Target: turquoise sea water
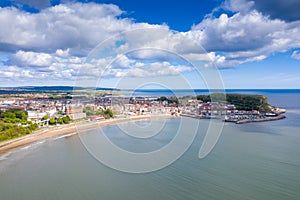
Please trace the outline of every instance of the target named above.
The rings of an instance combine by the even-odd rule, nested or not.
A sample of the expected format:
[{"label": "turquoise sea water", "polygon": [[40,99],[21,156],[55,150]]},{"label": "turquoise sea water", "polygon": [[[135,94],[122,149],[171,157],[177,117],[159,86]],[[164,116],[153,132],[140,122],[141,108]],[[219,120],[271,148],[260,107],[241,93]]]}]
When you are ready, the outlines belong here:
[{"label": "turquoise sea water", "polygon": [[[84,199],[195,199],[273,199],[300,199],[300,94],[293,92],[289,93],[266,93],[271,104],[287,108],[286,119],[278,121],[246,124],[239,125],[226,123],[219,141],[211,153],[203,159],[198,159],[198,153],[207,129],[209,120],[201,120],[196,138],[187,152],[175,162],[169,166],[158,171],[144,174],[130,174],[117,171],[102,164],[89,154],[82,144],[78,135],[73,135],[68,137],[51,139],[34,144],[4,155],[0,155],[0,200],[17,199],[31,200],[38,199],[61,199],[65,200]],[[114,143],[123,148],[135,152],[148,152],[162,147],[171,141],[177,131],[180,118],[172,118],[164,120],[158,119],[151,121],[156,126],[164,125],[160,134],[149,139],[134,139],[125,134],[121,129],[135,126],[146,127],[150,121],[144,120],[119,124],[106,126],[102,129]],[[90,130],[87,135],[93,136],[97,131]],[[187,133],[191,131],[189,126],[185,127]]]}]

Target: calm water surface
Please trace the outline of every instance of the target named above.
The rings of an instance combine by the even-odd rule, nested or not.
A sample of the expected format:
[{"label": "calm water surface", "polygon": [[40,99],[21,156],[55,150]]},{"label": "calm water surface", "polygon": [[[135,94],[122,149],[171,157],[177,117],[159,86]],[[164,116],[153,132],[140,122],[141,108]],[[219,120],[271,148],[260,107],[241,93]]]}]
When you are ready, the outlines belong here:
[{"label": "calm water surface", "polygon": [[[25,147],[17,151],[0,156],[0,200],[23,199],[27,200],[54,199],[72,200],[79,199],[173,199],[231,199],[281,199],[300,199],[300,103],[300,94],[296,93],[285,94],[275,93],[267,93],[271,104],[288,108],[287,119],[278,121],[238,125],[226,123],[220,139],[211,153],[205,158],[200,160],[197,155],[206,132],[208,121],[201,121],[197,136],[192,145],[184,155],[170,166],[155,172],[136,175],[119,172],[102,165],[86,151],[77,134],[70,137],[52,139]],[[160,148],[172,140],[180,122],[180,118],[166,119],[165,124],[160,134],[148,140],[134,139],[124,134],[117,125],[111,125],[104,127],[105,132],[114,143],[123,148],[136,152],[146,152]],[[134,124],[147,127],[147,119],[143,121],[123,123],[123,126],[130,126]],[[163,121],[159,119],[152,122],[158,125]],[[89,134],[97,134],[97,131],[89,131]],[[189,132],[189,127],[184,128]]]}]

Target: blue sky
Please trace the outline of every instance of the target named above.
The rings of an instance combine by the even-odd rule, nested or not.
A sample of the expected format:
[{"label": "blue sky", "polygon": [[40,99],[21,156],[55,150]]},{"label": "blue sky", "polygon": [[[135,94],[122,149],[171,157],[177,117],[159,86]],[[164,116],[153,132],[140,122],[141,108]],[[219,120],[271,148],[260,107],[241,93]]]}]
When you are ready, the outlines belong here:
[{"label": "blue sky", "polygon": [[99,0],[93,2],[106,3],[110,3],[118,5],[121,9],[126,11],[125,16],[133,19],[137,22],[146,22],[152,24],[159,24],[166,23],[171,29],[179,31],[189,31],[193,24],[197,24],[203,19],[205,15],[210,13],[221,1],[219,0],[193,0],[183,1],[165,0],[163,1],[159,0],[155,0],[149,1],[143,0],[139,1],[135,0],[128,0],[124,1],[120,0]]},{"label": "blue sky", "polygon": [[[261,0],[187,0],[183,1],[159,0],[148,1],[144,0],[96,0],[92,1],[58,0],[42,0],[38,1],[30,0],[2,0],[0,4],[0,78],[0,86],[45,85],[73,85],[81,81],[87,84],[89,80],[95,80],[102,74],[101,81],[103,87],[116,87],[121,79],[128,76],[127,82],[139,82],[139,79],[144,80],[161,82],[183,76],[192,87],[200,88],[206,86],[192,66],[180,59],[160,51],[145,51],[149,48],[162,49],[189,59],[203,59],[203,68],[213,68],[219,72],[226,88],[300,88],[300,14],[297,9],[300,5],[299,0],[275,1]],[[101,52],[98,48],[100,54],[91,59],[91,52],[102,42],[123,32],[130,32],[130,37],[115,45],[110,52]],[[138,52],[124,55],[125,52],[135,48],[143,49]],[[110,65],[103,74],[99,68]],[[153,32],[145,29],[159,29]],[[137,28],[145,31],[134,32]],[[198,45],[198,50],[194,43]],[[96,80],[91,83],[96,84]]]}]

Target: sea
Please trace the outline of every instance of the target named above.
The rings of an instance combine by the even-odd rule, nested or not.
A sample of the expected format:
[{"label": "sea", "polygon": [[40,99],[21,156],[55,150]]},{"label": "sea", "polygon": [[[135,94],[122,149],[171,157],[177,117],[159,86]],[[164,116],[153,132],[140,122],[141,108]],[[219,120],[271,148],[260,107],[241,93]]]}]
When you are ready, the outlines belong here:
[{"label": "sea", "polygon": [[[196,119],[176,117],[172,118],[153,118],[108,125],[87,130],[80,130],[78,134],[72,134],[38,142],[4,154],[0,155],[0,200],[51,200],[55,199],[68,200],[96,200],[116,199],[129,200],[136,199],[151,200],[155,199],[168,200],[202,200],[214,199],[219,200],[280,200],[284,199],[295,200],[300,200],[300,90],[248,90],[246,91],[229,91],[233,93],[245,93],[258,94],[267,96],[271,105],[287,109],[286,118],[282,120],[256,123],[241,124],[225,123],[217,142],[208,155],[199,159],[199,151],[207,134],[208,129],[212,121],[205,119],[200,120]],[[136,160],[107,152],[106,161],[98,157],[95,147],[106,148],[102,142],[97,140],[100,134],[105,135],[113,145],[133,155],[142,155],[149,160],[150,170],[142,172],[143,164]],[[171,143],[175,146],[174,151],[182,151],[182,153],[168,164],[155,168],[156,164],[165,160],[154,160],[149,156],[149,152],[158,152]],[[186,136],[192,138],[191,143],[172,143],[180,128]],[[196,129],[188,123],[182,123],[182,121],[198,124]],[[128,166],[133,167],[136,171],[126,171]],[[167,152],[166,158],[174,156],[172,152]],[[136,95],[150,96],[142,91]],[[188,148],[184,149],[179,146],[187,144]],[[158,93],[152,91],[152,96],[156,96]],[[166,91],[162,95],[172,95]],[[196,131],[194,137],[189,136]],[[109,162],[115,162],[113,167]]]}]

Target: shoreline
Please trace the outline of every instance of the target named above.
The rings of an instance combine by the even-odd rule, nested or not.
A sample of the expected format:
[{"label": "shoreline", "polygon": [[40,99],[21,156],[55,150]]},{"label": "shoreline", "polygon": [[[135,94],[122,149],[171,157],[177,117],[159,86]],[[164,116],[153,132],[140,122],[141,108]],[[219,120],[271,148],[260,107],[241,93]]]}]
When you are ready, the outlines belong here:
[{"label": "shoreline", "polygon": [[[125,118],[117,118],[107,119],[100,121],[89,121],[77,122],[69,124],[62,125],[60,126],[48,127],[41,130],[36,131],[28,135],[3,142],[0,143],[0,155],[7,153],[15,149],[20,148],[33,143],[47,139],[62,136],[66,136],[70,134],[78,134],[78,128],[89,129],[95,128],[102,125],[103,126],[136,120],[139,120],[153,118],[160,118],[175,117],[169,114],[161,114],[159,115],[140,115],[132,116]],[[250,123],[255,122],[261,122],[279,120],[286,118],[284,115],[279,115],[275,117],[270,117],[262,119],[252,120],[247,119],[236,121],[226,121],[231,122],[238,124]],[[190,117],[192,116],[182,116],[185,117]]]},{"label": "shoreline", "polygon": [[42,129],[28,135],[10,140],[0,143],[0,155],[6,153],[10,151],[42,140],[49,139],[54,137],[65,136],[72,133],[77,134],[78,134],[78,127],[87,129],[94,128],[95,128],[100,125],[104,126],[118,123],[122,122],[126,122],[134,120],[139,120],[153,118],[159,118],[164,117],[162,118],[172,117],[171,115],[167,114],[163,114],[159,115],[141,115],[133,116],[126,118],[118,118],[108,119],[100,121],[90,122],[87,121],[83,122],[77,122],[60,126],[57,126],[49,128]]}]

